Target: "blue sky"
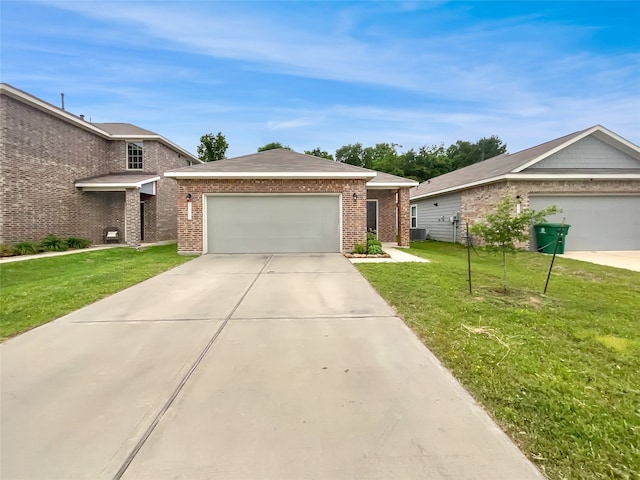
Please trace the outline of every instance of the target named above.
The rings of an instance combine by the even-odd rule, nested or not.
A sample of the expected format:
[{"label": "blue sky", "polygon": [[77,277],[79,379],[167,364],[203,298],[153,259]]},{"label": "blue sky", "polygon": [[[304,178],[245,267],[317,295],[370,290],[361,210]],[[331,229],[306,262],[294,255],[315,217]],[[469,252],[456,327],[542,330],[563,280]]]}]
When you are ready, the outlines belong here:
[{"label": "blue sky", "polygon": [[1,80],[58,106],[63,91],[67,110],[99,122],[130,122],[161,134],[194,153],[203,133],[222,131],[230,145],[228,157],[255,152],[259,146],[276,140],[299,151],[319,146],[332,153],[342,145],[359,142],[367,146],[382,142],[401,144],[401,150],[498,135],[511,153],[599,123],[640,145],[640,2],[333,2],[85,1],[1,1]]}]

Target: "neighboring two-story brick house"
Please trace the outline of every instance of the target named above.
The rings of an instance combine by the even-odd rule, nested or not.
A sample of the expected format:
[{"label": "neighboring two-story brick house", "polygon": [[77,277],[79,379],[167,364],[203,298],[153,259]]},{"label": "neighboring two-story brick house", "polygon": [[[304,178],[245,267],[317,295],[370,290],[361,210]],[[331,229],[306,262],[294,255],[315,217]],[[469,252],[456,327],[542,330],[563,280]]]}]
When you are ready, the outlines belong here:
[{"label": "neighboring two-story brick house", "polygon": [[23,241],[38,241],[48,234],[89,238],[95,243],[104,243],[104,228],[118,227],[121,241],[131,245],[177,239],[176,182],[163,176],[165,171],[201,162],[190,153],[158,134],[127,123],[92,123],[7,84],[0,84],[0,243],[13,243]]}]

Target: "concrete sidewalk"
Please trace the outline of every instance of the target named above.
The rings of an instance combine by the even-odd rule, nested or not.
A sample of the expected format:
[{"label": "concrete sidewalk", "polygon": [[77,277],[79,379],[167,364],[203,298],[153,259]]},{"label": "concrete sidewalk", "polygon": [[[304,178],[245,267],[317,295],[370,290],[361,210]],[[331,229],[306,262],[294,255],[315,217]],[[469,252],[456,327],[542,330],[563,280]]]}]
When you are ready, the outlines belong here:
[{"label": "concrete sidewalk", "polygon": [[1,451],[1,477],[27,479],[173,479],[178,478],[259,479],[390,479],[543,479],[541,475],[341,254],[318,255],[206,255],[0,345],[2,362]]},{"label": "concrete sidewalk", "polygon": [[405,263],[409,262],[424,263],[428,263],[429,260],[410,254],[405,251],[408,247],[398,247],[396,243],[382,243],[383,251],[389,254],[390,258],[361,258],[353,257],[348,259],[353,263]]}]

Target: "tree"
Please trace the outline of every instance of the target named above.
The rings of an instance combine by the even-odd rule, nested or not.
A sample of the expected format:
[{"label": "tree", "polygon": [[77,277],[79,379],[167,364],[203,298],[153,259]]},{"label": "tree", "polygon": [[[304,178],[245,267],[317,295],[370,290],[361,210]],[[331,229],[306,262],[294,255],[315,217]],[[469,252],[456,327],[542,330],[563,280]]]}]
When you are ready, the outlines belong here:
[{"label": "tree", "polygon": [[443,145],[429,147],[423,146],[416,151],[412,149],[408,151],[401,156],[402,168],[403,173],[399,175],[414,179],[420,182],[439,176],[452,171],[451,161],[447,155]]},{"label": "tree", "polygon": [[364,150],[361,143],[356,143],[343,146],[336,150],[335,157],[336,161],[345,163],[361,167],[365,167]]},{"label": "tree", "polygon": [[215,137],[212,133],[204,134],[200,139],[201,144],[197,148],[198,156],[201,161],[207,162],[220,160],[226,158],[225,153],[229,146],[224,136],[220,131]]},{"label": "tree", "polygon": [[495,211],[486,215],[481,222],[474,225],[470,228],[471,233],[482,237],[488,250],[501,253],[503,269],[503,286],[505,293],[507,289],[507,275],[506,252],[516,252],[516,244],[528,240],[530,233],[530,227],[535,224],[545,222],[548,215],[556,214],[560,211],[554,204],[539,211],[525,209],[517,214],[516,202],[509,196],[505,196],[498,203]]},{"label": "tree", "polygon": [[282,149],[293,150],[288,146],[284,146],[279,142],[272,142],[258,148],[257,152],[261,152],[274,149]]},{"label": "tree", "polygon": [[364,156],[366,168],[370,168],[379,171],[395,175],[403,176],[404,171],[401,159],[396,150],[400,145],[393,143],[379,143],[372,147],[367,147],[364,152]]},{"label": "tree", "polygon": [[316,149],[310,150],[305,150],[304,153],[308,155],[314,156],[331,160],[334,160],[333,155],[323,150],[319,147],[314,148]]},{"label": "tree", "polygon": [[475,143],[459,140],[454,144],[447,148],[446,153],[451,161],[453,171],[467,166],[496,156],[506,152],[507,146],[495,135],[488,138],[482,138]]}]

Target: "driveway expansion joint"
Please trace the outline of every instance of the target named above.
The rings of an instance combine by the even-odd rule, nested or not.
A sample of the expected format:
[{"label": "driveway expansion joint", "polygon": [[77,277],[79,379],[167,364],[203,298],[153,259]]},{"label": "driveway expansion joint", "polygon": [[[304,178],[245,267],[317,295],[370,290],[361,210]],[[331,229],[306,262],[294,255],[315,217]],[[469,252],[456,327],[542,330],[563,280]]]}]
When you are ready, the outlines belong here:
[{"label": "driveway expansion joint", "polygon": [[120,480],[126,472],[128,468],[171,406],[211,348],[222,332],[237,309],[271,260],[271,256],[269,256],[261,268],[227,316],[200,353],[190,368],[183,377],[162,408],[155,417],[140,439],[126,458],[114,476],[112,480]]}]

